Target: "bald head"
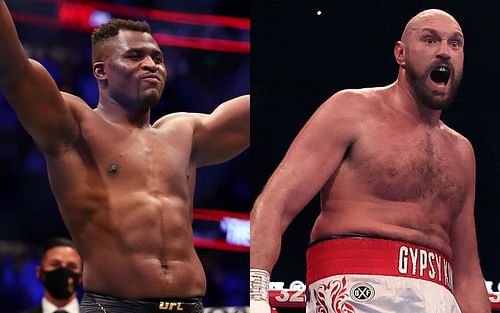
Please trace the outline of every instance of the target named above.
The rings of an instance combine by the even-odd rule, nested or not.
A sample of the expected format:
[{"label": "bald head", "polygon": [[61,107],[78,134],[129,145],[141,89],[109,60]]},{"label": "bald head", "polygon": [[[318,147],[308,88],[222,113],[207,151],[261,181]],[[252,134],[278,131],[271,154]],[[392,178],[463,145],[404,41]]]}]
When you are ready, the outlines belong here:
[{"label": "bald head", "polygon": [[408,22],[402,34],[401,41],[397,42],[394,48],[394,55],[399,66],[398,81],[405,82],[406,86],[414,96],[416,101],[433,110],[442,110],[451,104],[461,80],[463,71],[464,49],[464,37],[460,26],[453,16],[441,10],[431,9],[420,12]]},{"label": "bald head", "polygon": [[401,41],[406,42],[411,33],[420,31],[426,27],[431,27],[431,28],[435,25],[444,24],[448,25],[456,31],[462,34],[462,30],[459,24],[453,16],[446,12],[442,10],[436,9],[429,9],[420,12],[412,18],[410,20],[406,25],[401,37]]}]

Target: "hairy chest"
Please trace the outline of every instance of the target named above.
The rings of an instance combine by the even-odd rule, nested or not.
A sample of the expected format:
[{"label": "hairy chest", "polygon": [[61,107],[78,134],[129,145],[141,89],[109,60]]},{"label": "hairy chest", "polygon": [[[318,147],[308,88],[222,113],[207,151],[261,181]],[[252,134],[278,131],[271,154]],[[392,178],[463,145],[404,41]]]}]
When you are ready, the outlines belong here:
[{"label": "hairy chest", "polygon": [[463,159],[455,141],[445,134],[419,129],[412,129],[403,131],[389,127],[377,127],[365,132],[362,137],[354,146],[349,157],[355,169],[356,173],[369,187],[372,193],[379,198],[396,201],[412,201],[429,203],[432,207],[442,205],[457,207],[462,205],[464,200],[467,182]]}]

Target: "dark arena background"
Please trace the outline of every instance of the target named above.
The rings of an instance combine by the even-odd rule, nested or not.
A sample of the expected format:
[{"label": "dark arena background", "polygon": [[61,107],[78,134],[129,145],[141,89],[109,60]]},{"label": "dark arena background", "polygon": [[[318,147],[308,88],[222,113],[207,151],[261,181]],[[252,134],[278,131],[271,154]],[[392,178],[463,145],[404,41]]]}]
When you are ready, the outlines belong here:
[{"label": "dark arena background", "polygon": [[[344,89],[388,85],[396,79],[397,67],[393,55],[394,44],[400,37],[406,22],[419,11],[430,8],[443,9],[453,15],[461,25],[465,36],[465,59],[463,80],[453,106],[442,115],[447,124],[467,137],[475,148],[477,168],[476,217],[478,242],[482,268],[490,291],[499,292],[500,272],[499,229],[500,219],[500,92],[500,61],[500,29],[498,22],[500,15],[500,4],[494,1],[396,1],[324,0],[292,1],[252,1],[252,55],[251,89],[252,99],[252,154],[253,192],[255,198],[268,178],[279,163],[296,134],[319,105],[337,91]],[[282,253],[271,278],[276,288],[302,288],[301,284],[293,281],[305,282],[305,252],[311,227],[319,211],[319,203],[317,197],[300,213],[284,235]],[[278,295],[290,304],[292,293]],[[278,312],[303,312],[303,310],[278,308]],[[498,309],[500,299],[493,295],[490,299]]]},{"label": "dark arena background", "polygon": [[[120,0],[112,1],[11,0],[6,2],[14,18],[19,36],[29,56],[41,62],[51,73],[61,90],[76,94],[95,107],[98,101],[97,85],[92,75],[91,62],[90,33],[92,29],[113,17],[146,20],[151,24],[155,38],[163,50],[168,70],[168,77],[161,101],[152,111],[152,122],[168,113],[180,111],[210,113],[221,102],[250,91],[250,0],[187,0],[165,1]],[[38,245],[44,239],[56,236],[69,237],[49,187],[45,164],[42,156],[21,126],[3,96],[0,102],[0,235],[0,313],[15,313],[38,304],[43,294],[42,286],[35,276],[35,267],[39,264]],[[230,162],[217,166],[202,168],[198,172],[193,225],[197,250],[204,265],[208,281],[207,294],[203,300],[206,307],[227,307],[224,309],[207,309],[208,312],[243,312],[248,304],[248,260],[249,228],[248,213],[251,206],[250,167],[250,155],[248,151]]]}]

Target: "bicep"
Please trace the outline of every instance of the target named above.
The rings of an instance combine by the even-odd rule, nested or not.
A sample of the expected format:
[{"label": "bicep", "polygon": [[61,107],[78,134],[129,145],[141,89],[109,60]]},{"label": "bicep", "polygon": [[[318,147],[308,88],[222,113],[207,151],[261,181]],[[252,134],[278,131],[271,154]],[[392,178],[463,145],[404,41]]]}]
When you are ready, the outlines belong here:
[{"label": "bicep", "polygon": [[474,213],[475,191],[475,163],[472,150],[465,164],[464,173],[466,173],[468,182],[466,192],[464,204],[461,210],[454,221],[452,228],[450,239],[453,256],[453,267],[456,283],[465,283],[470,275],[475,275],[480,274],[478,250],[477,245],[475,220]]},{"label": "bicep", "polygon": [[355,116],[345,111],[345,105],[337,108],[332,101],[327,101],[313,115],[295,138],[282,161],[271,176],[255,203],[251,212],[251,243],[252,247],[251,256],[251,266],[271,270],[278,257],[280,246],[280,237],[293,219],[315,195],[333,174],[340,164],[347,149],[355,140],[357,135],[356,122],[349,116]]},{"label": "bicep", "polygon": [[47,150],[52,146],[74,135],[76,128],[76,122],[71,110],[70,104],[65,101],[53,79],[44,67],[35,61],[31,60],[24,76],[8,86],[5,91],[6,98],[18,116],[23,126],[42,150]]},{"label": "bicep", "polygon": [[230,159],[237,155],[249,146],[250,138],[250,100],[249,96],[242,96],[225,102],[218,106],[216,110],[209,115],[199,115],[199,123],[197,123],[194,132],[194,140],[193,157],[197,166],[219,163]]},{"label": "bicep", "polygon": [[265,207],[275,207],[278,214],[282,215],[282,227],[286,228],[295,215],[314,197],[339,166],[348,147],[355,141],[356,133],[356,123],[348,114],[336,109],[333,104],[325,103],[310,119],[295,138],[283,159],[267,183],[258,200],[266,203]]}]

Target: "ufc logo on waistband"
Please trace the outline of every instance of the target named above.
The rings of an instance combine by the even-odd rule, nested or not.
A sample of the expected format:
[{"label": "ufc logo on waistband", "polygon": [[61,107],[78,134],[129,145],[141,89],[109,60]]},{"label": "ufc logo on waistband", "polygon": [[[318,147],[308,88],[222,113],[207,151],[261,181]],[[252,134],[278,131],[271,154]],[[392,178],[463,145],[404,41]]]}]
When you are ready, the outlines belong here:
[{"label": "ufc logo on waistband", "polygon": [[160,302],[159,309],[164,310],[170,310],[168,311],[174,310],[179,311],[183,311],[184,309],[181,302]]}]

